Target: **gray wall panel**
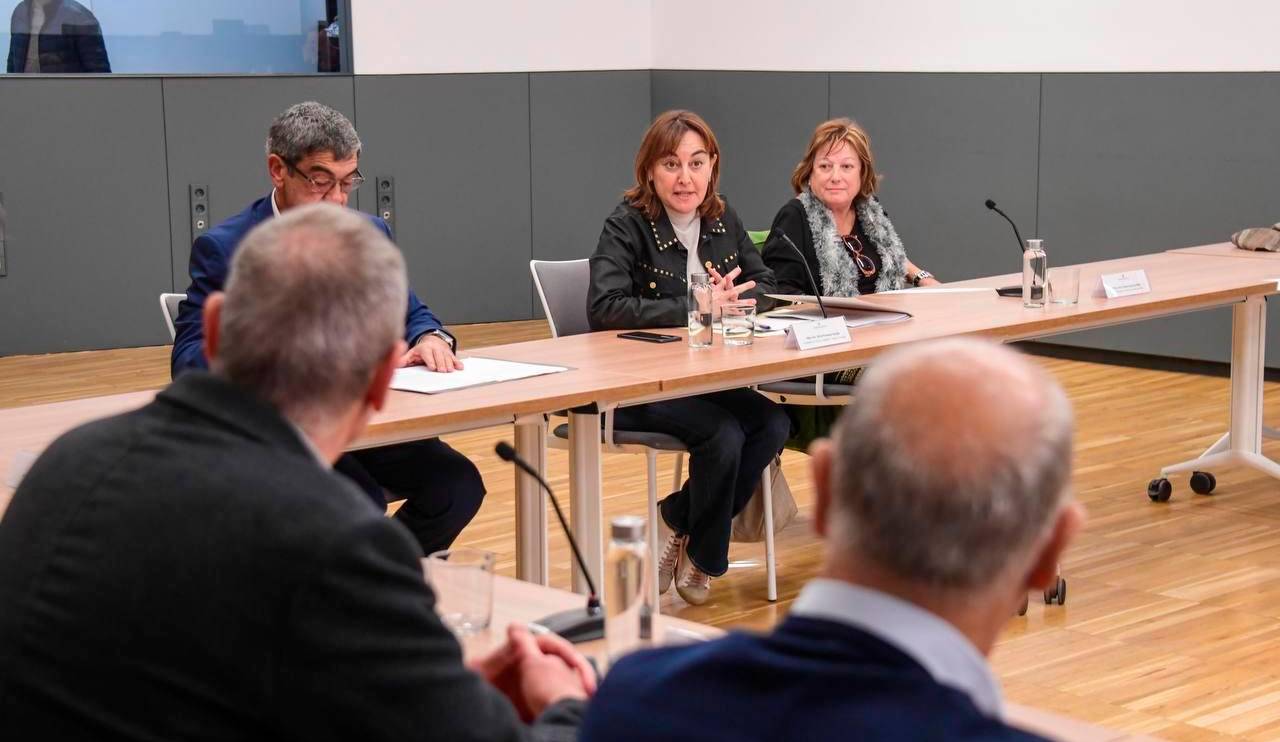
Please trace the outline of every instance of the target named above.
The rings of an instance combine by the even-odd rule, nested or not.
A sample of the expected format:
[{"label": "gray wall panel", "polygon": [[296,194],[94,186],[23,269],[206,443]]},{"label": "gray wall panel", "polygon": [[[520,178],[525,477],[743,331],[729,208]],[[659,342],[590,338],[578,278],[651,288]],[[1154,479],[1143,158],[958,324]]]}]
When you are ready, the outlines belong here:
[{"label": "gray wall panel", "polygon": [[788,181],[815,125],[828,117],[828,74],[822,73],[659,71],[652,72],[652,114],[675,108],[689,108],[704,117],[715,132],[722,152],[720,189],[749,229],[767,229],[778,209],[792,196]]},{"label": "gray wall panel", "polygon": [[[1280,111],[1280,73],[1251,74],[1056,74],[1044,76],[1040,223],[1052,265],[1155,252],[1172,247],[1222,241],[1240,227],[1271,224],[1278,219],[1275,175],[1280,169],[1280,150],[1275,143],[1275,120]],[[1198,313],[1166,322],[1088,332],[1065,337],[1062,342],[1095,347],[1200,359],[1227,361],[1229,313]],[[1268,362],[1280,365],[1274,330]]]},{"label": "gray wall panel", "polygon": [[[395,177],[397,214],[396,238],[408,261],[411,285],[446,324],[531,318],[531,280],[527,266],[531,253],[531,220],[528,74],[475,74],[463,75],[363,76],[355,79],[359,129],[365,146],[361,169],[369,177],[388,175]],[[372,191],[361,200],[361,207],[372,211]]]},{"label": "gray wall panel", "polygon": [[831,75],[831,116],[852,116],[870,133],[877,169],[883,176],[879,194],[913,262],[948,281],[1022,270],[1017,241],[1007,223],[982,204],[990,197],[1019,224],[1024,237],[1034,237],[1039,95],[1039,75],[1013,74],[938,74],[852,73]]},{"label": "gray wall panel", "polygon": [[[168,144],[170,210],[174,289],[181,292],[189,285],[188,260],[193,237],[190,222],[189,186],[194,183],[208,184],[213,225],[241,211],[253,201],[271,191],[263,142],[273,118],[294,103],[313,99],[336,108],[351,118],[355,113],[351,78],[299,77],[232,77],[228,78],[173,78],[164,80],[165,125]],[[365,141],[365,150],[376,149],[378,142]]]},{"label": "gray wall panel", "polygon": [[[532,177],[532,255],[536,259],[563,260],[588,257],[596,246],[604,219],[618,203],[622,192],[633,183],[633,156],[650,118],[650,73],[646,71],[619,71],[611,72],[539,73],[530,75],[530,134]],[[532,299],[535,314],[541,317],[541,309],[535,293]]]},{"label": "gray wall panel", "polygon": [[29,79],[0,77],[0,187],[8,214],[7,233],[8,275],[0,280],[0,355],[161,344],[167,339],[156,296],[171,287],[163,122],[160,81],[143,79]]}]

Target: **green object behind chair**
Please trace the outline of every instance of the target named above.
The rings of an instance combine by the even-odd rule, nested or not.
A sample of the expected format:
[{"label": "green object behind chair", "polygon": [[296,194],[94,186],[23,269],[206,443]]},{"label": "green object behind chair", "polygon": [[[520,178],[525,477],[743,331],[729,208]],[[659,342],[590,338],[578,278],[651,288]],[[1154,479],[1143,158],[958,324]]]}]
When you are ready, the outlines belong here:
[{"label": "green object behind chair", "polygon": [[762,249],[770,230],[747,230],[747,234],[757,249]]}]

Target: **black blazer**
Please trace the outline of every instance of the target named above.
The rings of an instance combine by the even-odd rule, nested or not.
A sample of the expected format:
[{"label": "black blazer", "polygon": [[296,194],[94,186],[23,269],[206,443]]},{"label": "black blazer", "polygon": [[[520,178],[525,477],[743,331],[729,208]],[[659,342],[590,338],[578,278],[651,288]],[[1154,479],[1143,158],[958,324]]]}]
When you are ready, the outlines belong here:
[{"label": "black blazer", "polygon": [[55,0],[46,8],[46,19],[39,35],[33,39],[30,30],[30,0],[25,0],[15,7],[10,20],[11,40],[6,69],[10,73],[24,72],[30,43],[39,44],[40,73],[111,73],[110,65],[100,25],[92,12],[74,0]]},{"label": "black blazer", "polygon": [[[591,283],[588,296],[589,323],[593,330],[683,326],[687,325],[687,250],[677,238],[665,210],[652,222],[639,210],[623,201],[606,220],[595,252],[590,260]],[[698,257],[706,269],[713,267],[723,275],[741,265],[742,271],[735,283],[756,280],[757,286],[740,296],[757,299],[758,311],[765,311],[772,303],[764,294],[774,293],[774,278],[747,234],[736,212],[728,205],[720,219],[701,219]]]},{"label": "black blazer", "polygon": [[0,739],[365,740],[517,740],[531,737],[572,738],[582,704],[568,700],[546,711],[535,730],[522,726],[508,700],[462,664],[460,645],[435,615],[433,594],[424,584],[417,544],[402,526],[384,517],[355,485],[319,464],[291,425],[272,408],[218,377],[192,371],[138,411],[86,425],[61,437],[41,456],[18,488],[0,529]]}]

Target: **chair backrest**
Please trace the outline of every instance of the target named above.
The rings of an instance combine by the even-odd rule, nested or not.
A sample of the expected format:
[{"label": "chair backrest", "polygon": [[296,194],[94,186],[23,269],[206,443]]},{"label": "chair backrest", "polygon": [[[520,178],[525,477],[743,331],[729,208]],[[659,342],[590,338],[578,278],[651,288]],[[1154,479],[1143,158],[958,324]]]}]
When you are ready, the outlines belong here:
[{"label": "chair backrest", "polygon": [[588,319],[587,298],[590,280],[589,259],[564,261],[530,260],[530,269],[553,338],[586,333],[591,331]]},{"label": "chair backrest", "polygon": [[754,246],[758,249],[762,249],[764,244],[767,240],[770,230],[748,230],[747,234]]},{"label": "chair backrest", "polygon": [[175,339],[176,332],[174,323],[179,311],[179,305],[187,296],[183,293],[162,293],[159,297],[161,307],[167,329],[169,333],[171,342]]}]

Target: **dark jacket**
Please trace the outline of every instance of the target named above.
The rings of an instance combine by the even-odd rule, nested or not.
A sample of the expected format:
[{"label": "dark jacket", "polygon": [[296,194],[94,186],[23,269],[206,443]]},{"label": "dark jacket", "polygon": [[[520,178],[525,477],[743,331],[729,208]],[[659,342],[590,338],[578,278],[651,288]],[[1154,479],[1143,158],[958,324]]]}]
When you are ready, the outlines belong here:
[{"label": "dark jacket", "polygon": [[[54,0],[46,9],[46,20],[36,41],[39,45],[40,73],[110,73],[111,69],[100,26],[92,12],[74,0]],[[32,37],[30,30],[30,0],[26,0],[15,7],[10,22],[11,39],[6,70],[10,73],[24,73]]]},{"label": "dark jacket", "polygon": [[[652,222],[642,212],[623,201],[605,221],[597,248],[590,260],[591,283],[588,295],[589,322],[592,330],[687,326],[687,250],[677,238],[665,211]],[[773,275],[750,240],[736,212],[728,206],[720,219],[701,219],[699,257],[705,268],[713,267],[723,275],[741,265],[742,271],[735,284],[755,279],[757,286],[740,296],[757,299],[759,312],[766,310],[772,303],[764,294],[775,293]]]},{"label": "dark jacket", "polygon": [[535,730],[522,726],[508,700],[463,665],[459,644],[433,611],[434,595],[424,583],[418,546],[404,527],[386,518],[355,485],[318,463],[293,427],[272,408],[215,375],[188,373],[139,411],[85,425],[61,437],[41,456],[20,485],[0,526],[0,740],[516,740],[549,733],[571,737],[582,705],[568,700],[548,710]]},{"label": "dark jacket", "polygon": [[[190,283],[175,322],[175,340],[171,354],[171,373],[174,378],[187,369],[206,369],[208,365],[203,350],[203,306],[209,294],[223,290],[234,253],[242,240],[252,228],[273,216],[270,193],[238,214],[213,227],[193,243],[189,261]],[[423,333],[442,329],[442,324],[410,288],[405,322],[406,326],[405,338],[411,347]],[[376,216],[368,216],[371,222],[390,238],[390,230],[382,219]]]},{"label": "dark jacket", "polygon": [[1030,741],[1042,739],[981,714],[964,692],[939,683],[911,657],[874,636],[843,623],[804,617],[789,617],[769,635],[737,634],[702,644],[645,651],[625,657],[613,667],[589,707],[581,740],[619,742],[662,740],[666,742],[704,742],[709,738],[744,741],[803,740],[864,740],[870,742],[908,740]]}]

